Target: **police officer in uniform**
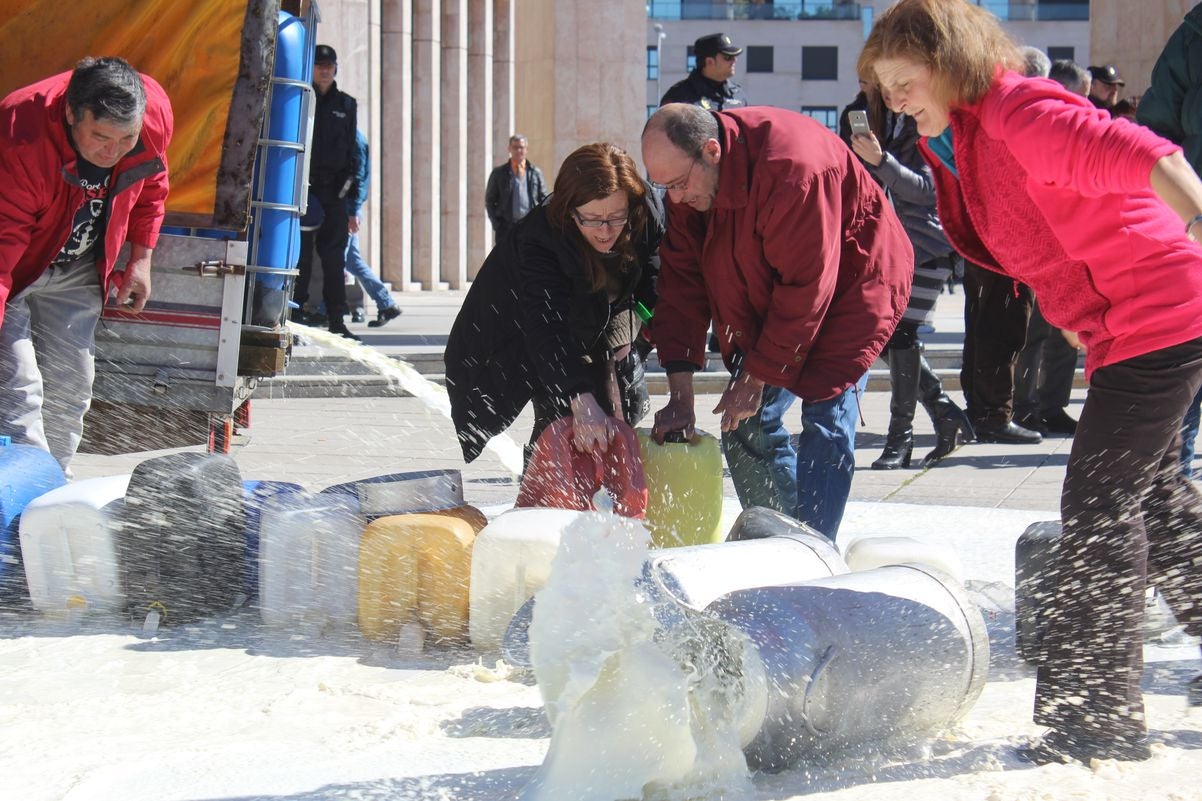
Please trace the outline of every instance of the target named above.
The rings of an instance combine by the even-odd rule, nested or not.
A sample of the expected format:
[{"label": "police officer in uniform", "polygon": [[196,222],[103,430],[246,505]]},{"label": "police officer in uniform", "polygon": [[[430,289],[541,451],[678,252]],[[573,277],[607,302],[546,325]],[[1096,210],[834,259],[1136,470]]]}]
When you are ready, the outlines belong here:
[{"label": "police officer in uniform", "polygon": [[[316,93],[316,103],[309,180],[309,212],[306,216],[313,220],[317,228],[302,232],[298,279],[293,298],[302,309],[308,297],[314,249],[320,258],[323,275],[322,287],[330,331],[351,339],[359,339],[347,329],[343,318],[347,310],[347,303],[344,278],[345,255],[350,234],[358,232],[358,219],[349,217],[348,200],[357,197],[356,183],[358,152],[356,147],[357,105],[355,98],[339,90],[334,79],[337,71],[336,51],[328,45],[319,45],[315,48],[313,82]],[[293,318],[305,322],[303,311],[298,309]]]},{"label": "police officer in uniform", "polygon": [[730,110],[748,105],[740,86],[732,81],[738,56],[744,51],[735,45],[728,34],[716,33],[696,38],[694,45],[696,67],[686,78],[673,85],[661,99],[660,105],[677,102],[691,104],[715,111]]}]

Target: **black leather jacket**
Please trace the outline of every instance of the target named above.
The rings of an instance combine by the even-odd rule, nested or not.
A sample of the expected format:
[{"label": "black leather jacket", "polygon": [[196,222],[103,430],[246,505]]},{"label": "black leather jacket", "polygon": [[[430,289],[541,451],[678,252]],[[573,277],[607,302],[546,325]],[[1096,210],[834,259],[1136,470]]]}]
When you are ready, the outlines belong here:
[{"label": "black leather jacket", "polygon": [[[516,222],[512,218],[512,187],[511,182],[512,172],[510,163],[507,161],[492,170],[487,183],[485,197],[486,210],[495,232],[499,234]],[[542,202],[547,196],[545,181],[541,170],[527,160],[526,165],[526,184],[531,210]]]}]

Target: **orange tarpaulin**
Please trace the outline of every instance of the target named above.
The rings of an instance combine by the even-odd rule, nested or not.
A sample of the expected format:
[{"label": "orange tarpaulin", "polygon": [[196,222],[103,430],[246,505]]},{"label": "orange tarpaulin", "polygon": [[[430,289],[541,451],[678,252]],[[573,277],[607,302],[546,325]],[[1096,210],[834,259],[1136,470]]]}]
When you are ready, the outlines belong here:
[{"label": "orange tarpaulin", "polygon": [[[158,81],[171,99],[176,125],[168,153],[171,187],[167,212],[181,214],[197,221],[217,217],[218,179],[230,118],[230,110],[242,60],[243,27],[248,18],[248,5],[254,5],[253,13],[268,18],[273,32],[279,0],[103,0],[89,3],[66,0],[0,0],[0,96],[59,72],[70,70],[82,56],[118,55]],[[262,110],[256,119],[235,120],[257,135]],[[249,193],[249,174],[247,170],[245,193]],[[270,51],[265,65],[270,70]]]}]

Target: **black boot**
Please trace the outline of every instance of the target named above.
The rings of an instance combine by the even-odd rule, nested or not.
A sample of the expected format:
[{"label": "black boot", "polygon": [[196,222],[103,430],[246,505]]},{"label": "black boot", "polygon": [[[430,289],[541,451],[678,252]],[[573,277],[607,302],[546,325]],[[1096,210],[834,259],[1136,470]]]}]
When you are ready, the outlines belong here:
[{"label": "black boot", "polygon": [[881,455],[870,467],[875,470],[891,470],[910,467],[913,444],[913,418],[918,398],[919,365],[921,356],[918,347],[904,349],[890,349],[887,354],[890,369],[891,387],[890,421],[886,443]]},{"label": "black boot", "polygon": [[345,309],[340,307],[328,307],[329,321],[328,330],[332,333],[357,342],[362,340],[347,328],[344,319]]},{"label": "black boot", "polygon": [[921,357],[919,379],[920,391],[923,405],[931,419],[937,438],[936,447],[923,458],[920,467],[924,468],[932,466],[957,449],[965,442],[970,441],[975,437],[969,417],[944,391],[940,380],[924,357]]}]

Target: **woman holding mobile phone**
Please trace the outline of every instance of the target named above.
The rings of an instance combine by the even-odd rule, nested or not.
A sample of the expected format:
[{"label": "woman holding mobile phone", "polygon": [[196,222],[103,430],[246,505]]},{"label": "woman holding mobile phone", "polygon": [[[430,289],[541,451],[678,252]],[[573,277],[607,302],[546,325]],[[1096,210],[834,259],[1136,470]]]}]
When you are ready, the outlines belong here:
[{"label": "woman holding mobile phone", "polygon": [[870,467],[878,471],[910,467],[913,444],[913,417],[920,401],[930,417],[937,436],[936,447],[923,458],[919,467],[931,467],[974,436],[967,414],[945,393],[940,379],[923,356],[918,326],[928,323],[938,297],[958,258],[943,233],[936,209],[934,185],[930,169],[917,149],[918,133],[913,118],[889,111],[875,87],[867,91],[869,109],[883,136],[879,138],[870,127],[868,111],[849,112],[849,122],[853,131],[852,148],[886,190],[914,248],[914,280],[908,307],[881,356],[889,363],[891,383],[890,420],[885,446],[880,457]]}]

